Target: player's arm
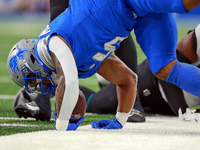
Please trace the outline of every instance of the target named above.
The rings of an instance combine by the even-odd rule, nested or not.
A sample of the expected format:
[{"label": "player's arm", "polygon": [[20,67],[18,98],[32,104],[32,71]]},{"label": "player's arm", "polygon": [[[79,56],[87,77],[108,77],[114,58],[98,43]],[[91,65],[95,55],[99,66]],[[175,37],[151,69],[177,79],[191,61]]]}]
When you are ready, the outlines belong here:
[{"label": "player's arm", "polygon": [[101,65],[98,71],[99,74],[112,83],[117,85],[117,89],[118,105],[116,117],[118,120],[122,125],[123,126],[127,120],[129,113],[133,106],[135,99],[136,95],[137,79],[137,75],[130,70],[118,57],[113,54],[111,54]]},{"label": "player's arm", "polygon": [[50,40],[49,45],[50,52],[54,63],[59,80],[55,95],[56,101],[56,110],[57,116],[56,125],[56,129],[65,131],[67,129],[69,120],[76,103],[77,103],[79,90],[78,81],[78,74],[76,66],[75,60],[71,51],[70,47],[62,37],[57,36],[53,36]]}]

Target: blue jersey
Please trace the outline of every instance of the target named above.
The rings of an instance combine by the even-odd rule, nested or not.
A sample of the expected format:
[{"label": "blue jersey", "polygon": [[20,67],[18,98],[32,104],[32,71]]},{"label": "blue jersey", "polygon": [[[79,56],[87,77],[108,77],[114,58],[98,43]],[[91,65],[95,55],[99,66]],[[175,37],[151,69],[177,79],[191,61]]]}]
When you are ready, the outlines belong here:
[{"label": "blue jersey", "polygon": [[[146,52],[146,44],[154,45],[156,43],[145,43],[146,39],[140,37],[144,37],[142,29],[143,30],[149,25],[152,30],[154,25],[151,25],[151,19],[155,19],[154,16],[154,12],[160,13],[161,11],[168,12],[186,12],[183,6],[176,7],[173,5],[174,0],[167,1],[161,0],[163,2],[161,6],[159,1],[155,0],[151,0],[151,2],[148,0],[143,1],[139,0],[83,0],[75,0],[70,2],[70,6],[60,15],[48,25],[40,35],[38,39],[38,44],[42,39],[46,39],[46,49],[49,55],[48,43],[51,36],[58,35],[63,37],[67,41],[71,48],[76,60],[77,69],[79,70],[78,78],[86,78],[91,76],[97,72],[102,62],[114,51],[119,47],[121,41],[123,41],[130,33],[134,28],[135,30],[137,39],[143,50],[149,59],[151,59],[148,52]],[[38,51],[40,48],[37,44],[36,49],[36,55],[43,66],[50,70],[54,70],[56,68],[50,68],[48,64],[44,60],[40,58],[43,56],[37,55]],[[146,17],[147,22],[142,21],[143,25],[140,26],[140,19]],[[161,66],[150,68],[154,70],[155,73],[162,65]],[[177,0],[180,5],[182,0]],[[165,7],[165,2],[170,6]],[[156,38],[160,38],[160,35],[158,34]],[[148,15],[153,13],[153,17]],[[150,39],[156,35],[151,35]],[[174,56],[170,59],[174,59]],[[166,46],[162,45],[161,47]]]}]

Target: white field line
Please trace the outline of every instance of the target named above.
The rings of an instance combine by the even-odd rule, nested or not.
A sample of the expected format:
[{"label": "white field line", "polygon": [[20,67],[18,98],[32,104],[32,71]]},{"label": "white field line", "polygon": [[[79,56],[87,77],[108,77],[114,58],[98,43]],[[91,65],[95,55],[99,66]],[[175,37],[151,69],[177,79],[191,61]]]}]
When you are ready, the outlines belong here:
[{"label": "white field line", "polygon": [[[9,76],[1,76],[0,79],[0,83],[13,83],[13,82]],[[1,71],[1,66],[0,69]],[[3,68],[4,68],[4,67],[3,66]]]},{"label": "white field line", "polygon": [[3,99],[4,100],[8,100],[16,98],[15,97],[15,95],[0,95],[0,100]]},{"label": "white field line", "polygon": [[66,150],[104,150],[199,150],[200,146],[200,123],[192,122],[181,122],[177,117],[155,116],[146,116],[146,123],[127,123],[122,130],[106,130],[92,129],[90,125],[85,126],[81,126],[75,131],[67,131],[59,132],[54,130],[44,131],[3,136],[0,137],[0,149],[5,150],[3,149],[10,150],[16,149],[25,150],[47,150]]},{"label": "white field line", "polygon": [[[13,99],[14,100],[16,96],[17,95],[0,95],[0,100],[12,100]],[[55,97],[52,97],[51,100],[55,100]]]},{"label": "white field line", "polygon": [[[26,119],[22,117],[23,118],[19,118],[5,117],[0,117],[0,120],[37,120],[34,118],[26,118]],[[54,121],[54,119],[49,119],[52,121]]]},{"label": "white field line", "polygon": [[[0,117],[0,120],[24,120],[24,118],[19,118],[5,117]],[[25,120],[36,120],[33,118],[28,118]]]},{"label": "white field line", "polygon": [[5,127],[9,127],[7,126],[12,127],[38,127],[38,125],[32,125],[18,124],[12,124],[2,123],[4,124],[0,124],[0,126]]}]

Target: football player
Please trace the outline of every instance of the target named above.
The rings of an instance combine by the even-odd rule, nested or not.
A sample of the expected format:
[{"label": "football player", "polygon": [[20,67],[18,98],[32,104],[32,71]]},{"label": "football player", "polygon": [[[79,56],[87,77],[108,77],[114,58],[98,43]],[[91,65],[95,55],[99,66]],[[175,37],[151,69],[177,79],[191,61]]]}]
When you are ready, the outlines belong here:
[{"label": "football player", "polygon": [[[138,66],[138,74],[139,94],[142,105],[146,113],[153,113],[167,115],[178,115],[179,107],[184,113],[187,108],[191,108],[200,105],[200,97],[191,94],[170,83],[161,80],[155,77],[152,73],[149,68],[149,63],[147,59]],[[104,79],[98,78],[99,83],[102,87],[101,91],[96,93],[90,89],[83,87],[79,88],[84,92],[88,102],[87,108],[87,112],[100,113],[114,113],[116,109],[117,105],[117,98],[116,94],[115,85],[110,83]],[[200,41],[200,24],[193,30],[188,32],[188,34],[183,39],[178,42],[177,47],[177,57],[180,62],[188,63],[194,65],[198,67],[200,66],[200,45],[199,47]],[[30,101],[34,99],[34,97],[26,97],[27,93],[23,90],[21,90],[20,95],[15,98],[15,102],[24,104],[28,99]],[[125,54],[131,54],[132,49],[124,49],[125,53],[120,53],[123,49],[119,49],[115,52],[118,52],[117,55],[122,58],[126,56],[128,64],[127,62],[128,67],[132,57],[128,57],[130,56]],[[17,105],[17,108],[22,106],[22,110],[24,110],[32,112],[32,109],[28,109],[26,105]],[[141,122],[142,118],[135,114],[134,120],[136,123],[138,118]],[[37,101],[37,103],[40,104],[41,100]],[[137,99],[135,104],[137,107]],[[34,94],[29,94],[30,96]],[[130,117],[128,121],[132,118]]]},{"label": "football player", "polygon": [[73,1],[68,8],[48,25],[41,33],[38,39],[26,40],[21,40],[14,46],[9,55],[8,60],[8,71],[10,76],[14,82],[21,86],[25,86],[26,90],[30,92],[39,91],[44,95],[55,93],[56,103],[56,112],[55,117],[57,130],[77,129],[81,122],[71,126],[69,121],[72,111],[77,101],[79,91],[78,82],[78,78],[86,78],[98,73],[110,82],[117,85],[118,106],[116,116],[113,120],[103,120],[91,123],[92,128],[115,129],[121,129],[126,122],[135,101],[137,85],[137,75],[133,72],[116,56],[112,52],[118,49],[120,42],[124,40],[134,28],[137,40],[148,59],[151,71],[159,78],[177,85],[181,88],[197,96],[200,96],[199,89],[200,84],[198,80],[200,76],[200,71],[197,67],[177,61],[176,54],[176,47],[177,31],[174,17],[172,12],[181,13],[186,13],[199,5],[200,0],[183,0],[158,1],[154,0],[150,1],[132,1],[112,0],[92,1],[89,0],[85,1]]},{"label": "football player", "polygon": [[[14,101],[14,108],[16,113],[19,117],[23,117],[25,118],[29,117],[36,118],[36,120],[47,121],[49,121],[51,116],[50,96],[46,95],[31,93],[27,93],[24,88],[18,92]],[[128,37],[128,38],[123,41],[120,45],[119,49],[116,51],[116,55],[134,72],[137,73],[137,57],[135,45],[133,40],[131,36]],[[50,18],[51,22],[54,19],[68,7],[68,1],[64,0],[50,0]],[[128,119],[128,122],[145,122],[145,118],[143,109],[140,103],[139,99],[136,99],[135,105],[131,111],[132,112]],[[109,107],[109,111],[105,109],[101,111],[100,110],[94,108],[91,112],[91,109],[86,109],[86,112],[101,113],[107,114],[106,113],[114,114],[116,113],[117,105],[118,104],[114,103],[114,107],[110,108]],[[83,90],[83,91],[87,99],[90,95],[87,94],[91,94],[90,90],[81,86],[80,89]],[[115,91],[114,95],[116,102],[117,100],[116,89]],[[108,96],[107,99],[111,99]],[[88,108],[89,108],[89,101],[88,103]],[[109,100],[108,102],[105,103],[109,103]],[[110,104],[107,105],[110,106]],[[98,110],[96,111],[93,110]]]}]

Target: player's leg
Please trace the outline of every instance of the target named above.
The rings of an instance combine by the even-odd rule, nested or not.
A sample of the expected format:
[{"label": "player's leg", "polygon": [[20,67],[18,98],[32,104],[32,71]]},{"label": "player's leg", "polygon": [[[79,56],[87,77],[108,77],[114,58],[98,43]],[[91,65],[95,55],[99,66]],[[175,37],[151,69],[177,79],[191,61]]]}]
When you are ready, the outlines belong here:
[{"label": "player's leg", "polygon": [[67,8],[68,8],[69,4],[69,0],[49,0],[50,4],[50,22],[53,20]]},{"label": "player's leg", "polygon": [[[120,48],[119,49],[115,51],[116,56],[118,56],[131,70],[137,74],[137,53],[136,49],[135,44],[130,34],[129,37],[120,44]],[[140,102],[140,98],[138,94],[135,103],[133,107],[134,110],[136,110],[134,114],[128,118],[128,122],[144,122],[145,120],[144,111],[142,107]]]},{"label": "player's leg", "polygon": [[[178,109],[181,108],[182,112],[185,113],[186,109],[187,107],[188,109],[188,104],[193,100],[188,97],[189,96],[185,97],[183,90],[178,87],[177,86],[172,84],[158,79],[161,87],[163,91],[163,93],[167,99],[168,103],[175,114],[178,115]],[[177,59],[181,62],[187,63],[189,64],[193,63],[197,61],[198,57],[196,53],[196,49],[197,45],[195,32],[194,31],[190,32],[190,33],[177,43],[177,50],[176,55],[177,53]],[[191,101],[190,102],[186,102],[189,101]]]},{"label": "player's leg", "polygon": [[170,107],[162,95],[162,94],[159,88],[158,81],[158,80],[149,69],[149,63],[147,59],[144,61],[139,65],[138,66],[138,76],[139,92],[140,100],[143,108],[144,108],[145,113],[151,113],[167,115],[174,115],[174,114]]},{"label": "player's leg", "polygon": [[25,91],[26,90],[22,88],[17,94],[14,100],[14,108],[16,113],[20,118],[22,117],[27,118],[29,117],[34,118],[37,120],[45,121],[49,121],[51,116],[51,111],[50,98],[49,96],[45,96],[38,94],[33,93],[31,94]]},{"label": "player's leg", "polygon": [[[178,62],[176,58],[176,47],[177,31],[174,17],[170,14],[161,13],[163,14],[150,14],[143,18],[137,23],[135,32],[138,39],[138,42],[142,48],[147,57],[149,61],[151,71],[160,79],[165,80],[174,84],[178,86],[188,92],[197,96],[200,96],[200,69],[189,64],[183,63]],[[146,36],[141,36],[141,32]]]},{"label": "player's leg", "polygon": [[144,1],[138,0],[124,0],[125,5],[126,5],[134,11],[137,15],[137,16],[141,17],[146,15],[149,13],[187,13],[187,12],[192,10],[199,5],[200,1],[200,0],[158,0],[148,0]]},{"label": "player's leg", "polygon": [[[102,114],[115,114],[117,109],[118,102],[117,100],[116,85],[110,83],[107,85],[98,92],[97,93],[93,93],[88,97],[87,102],[87,112]],[[85,90],[84,91],[85,93]]]},{"label": "player's leg", "polygon": [[[193,98],[196,96],[190,96],[188,93],[186,97],[186,92],[185,92],[175,85],[172,84],[161,80],[156,78],[150,71],[147,65],[147,60],[145,61],[139,65],[138,78],[140,86],[140,96],[142,105],[146,111],[149,106],[155,111],[155,112],[163,114],[164,113],[160,112],[159,108],[161,108],[161,111],[164,110],[170,110],[169,112],[165,113],[164,114],[169,115],[170,115],[170,113],[178,115],[178,109],[181,108],[183,113],[185,112],[186,108],[191,107],[197,106],[199,103],[199,98]],[[198,59],[197,51],[198,51],[197,47],[199,47],[197,41],[198,37],[195,35],[200,35],[200,31],[199,26],[194,30],[190,32],[190,33],[177,43],[177,57],[180,62],[183,62],[191,64],[192,63],[198,65],[199,65],[199,63],[195,63]],[[157,100],[161,102],[165,101],[164,100],[163,97],[167,103],[165,103],[168,105],[168,109],[167,108],[163,108],[164,104],[159,104]],[[143,90],[146,89],[146,86],[148,90],[144,92]],[[151,80],[147,80],[150,76]],[[160,107],[155,107],[153,107],[157,105]],[[144,95],[148,95],[149,96],[144,96]],[[157,84],[158,82],[159,86]],[[145,82],[140,82],[143,81]],[[152,100],[150,99],[153,98]]]},{"label": "player's leg", "polygon": [[137,74],[137,53],[136,49],[135,44],[130,34],[128,37],[128,38],[123,41],[120,45],[119,50],[118,48],[115,52],[115,55],[123,61],[131,70]]},{"label": "player's leg", "polygon": [[[200,54],[200,25],[198,25],[195,29],[189,32],[187,36],[186,36],[181,40],[177,43],[177,57],[180,62],[183,62],[191,64],[198,67],[199,69],[200,61],[199,62]],[[183,112],[185,112],[186,108],[190,107],[194,107],[199,105],[200,103],[200,98],[196,96],[190,94],[185,91],[182,91],[184,99],[185,107],[181,107]],[[172,104],[170,104],[174,111],[178,112],[177,104],[174,104],[174,106],[172,101]]]},{"label": "player's leg", "polygon": [[[99,113],[109,113],[113,114],[116,113],[117,105],[118,104],[116,90],[116,86],[112,84],[107,84],[109,85],[104,86],[99,92],[91,95],[89,99],[87,112]],[[123,61],[125,62],[127,66],[131,68],[134,72],[137,72],[137,57],[135,45],[133,40],[131,36],[128,37],[128,38],[121,43],[120,48],[116,51],[116,55]],[[127,121],[134,122],[143,122],[145,121],[144,112],[139,100],[140,99],[136,99],[135,105],[134,105],[133,109],[137,110],[133,116],[128,118],[130,119]]]},{"label": "player's leg", "polygon": [[[89,92],[92,91],[84,87],[80,87],[81,90],[86,93],[87,101],[87,112],[93,113],[104,114],[115,114],[117,109],[118,104],[116,88],[116,85],[109,83],[109,84],[103,87],[99,92],[95,93],[93,92]],[[139,99],[136,98],[135,105],[133,108],[132,112],[133,112],[131,117],[128,118],[128,122],[143,122],[145,121],[144,112],[140,102]],[[90,93],[92,94],[89,94]]]}]

